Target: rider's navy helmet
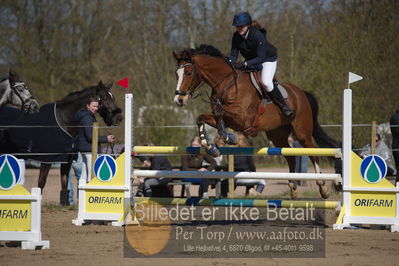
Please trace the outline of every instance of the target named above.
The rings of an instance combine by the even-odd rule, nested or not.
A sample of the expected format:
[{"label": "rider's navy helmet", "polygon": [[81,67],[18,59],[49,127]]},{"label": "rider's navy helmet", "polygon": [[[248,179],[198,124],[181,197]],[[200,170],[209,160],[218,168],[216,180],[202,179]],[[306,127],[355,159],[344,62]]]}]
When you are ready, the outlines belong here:
[{"label": "rider's navy helmet", "polygon": [[248,25],[252,23],[252,19],[249,13],[247,12],[240,12],[235,15],[233,21],[232,26],[234,26],[238,27]]}]

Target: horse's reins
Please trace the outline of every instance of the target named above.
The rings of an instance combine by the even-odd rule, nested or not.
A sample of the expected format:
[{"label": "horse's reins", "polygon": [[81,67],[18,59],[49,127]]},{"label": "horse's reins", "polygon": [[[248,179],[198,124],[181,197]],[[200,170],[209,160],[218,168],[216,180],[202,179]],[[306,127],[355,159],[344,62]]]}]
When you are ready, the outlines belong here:
[{"label": "horse's reins", "polygon": [[[216,116],[221,115],[223,111],[224,98],[227,91],[231,86],[235,84],[237,89],[237,73],[235,68],[233,64],[230,62],[230,66],[232,67],[233,71],[233,72],[228,74],[218,81],[215,85],[211,86],[213,90],[214,89],[215,89],[219,86],[229,77],[233,74],[234,75],[234,79],[227,86],[222,89],[222,95],[214,100],[211,97],[207,91],[207,96],[209,100],[209,102],[203,99],[201,99],[205,102],[216,105]],[[192,79],[188,88],[187,91],[182,92],[184,91],[176,90],[174,95],[185,96],[188,94],[193,95],[198,89],[202,87],[205,82],[199,74],[194,63],[185,63],[187,64],[180,65],[178,69],[184,68],[191,65],[193,67],[193,71],[195,74],[195,78]],[[198,79],[196,78],[201,78],[201,83],[195,88],[190,92],[190,90],[194,87],[193,84],[195,79]],[[193,99],[197,98],[200,94],[199,94],[194,97],[192,97]]]},{"label": "horse's reins", "polygon": [[216,85],[212,86],[213,89],[217,88],[219,86],[228,78],[233,74],[234,75],[234,79],[222,89],[222,91],[221,96],[216,96],[216,100],[212,100],[208,93],[208,97],[210,101],[209,103],[212,104],[216,105],[215,116],[221,116],[223,112],[223,105],[225,101],[224,99],[229,88],[230,88],[235,84],[237,89],[237,74],[234,68],[233,69],[233,73],[230,73],[228,74],[216,83]]}]

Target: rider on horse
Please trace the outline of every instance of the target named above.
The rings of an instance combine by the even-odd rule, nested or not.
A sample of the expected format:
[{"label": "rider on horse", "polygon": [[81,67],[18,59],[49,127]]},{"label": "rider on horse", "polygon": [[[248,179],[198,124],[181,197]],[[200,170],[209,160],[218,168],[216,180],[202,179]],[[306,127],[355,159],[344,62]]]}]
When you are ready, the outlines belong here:
[{"label": "rider on horse", "polygon": [[269,95],[272,99],[280,108],[285,116],[289,117],[293,115],[294,111],[289,107],[287,106],[281,93],[277,87],[277,83],[272,82],[275,74],[277,65],[277,49],[266,40],[266,30],[261,28],[259,29],[253,25],[251,15],[247,12],[240,12],[234,16],[232,25],[236,27],[236,31],[233,35],[232,40],[232,46],[230,56],[230,60],[233,64],[237,59],[239,51],[245,59],[245,61],[236,64],[236,68],[242,68],[251,67],[262,71],[261,74],[261,79],[263,84],[262,88],[264,95]]}]

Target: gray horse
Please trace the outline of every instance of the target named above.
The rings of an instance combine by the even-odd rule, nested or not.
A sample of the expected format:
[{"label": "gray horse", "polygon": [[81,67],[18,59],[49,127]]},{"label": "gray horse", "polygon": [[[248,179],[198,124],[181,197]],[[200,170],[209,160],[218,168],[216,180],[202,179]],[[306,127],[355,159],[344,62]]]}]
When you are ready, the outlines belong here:
[{"label": "gray horse", "polygon": [[18,74],[15,71],[11,70],[9,72],[9,77],[0,80],[0,109],[6,105],[10,105],[17,108],[22,110],[27,113],[35,113],[39,111],[39,105],[37,101],[33,97],[24,82],[22,82]]}]

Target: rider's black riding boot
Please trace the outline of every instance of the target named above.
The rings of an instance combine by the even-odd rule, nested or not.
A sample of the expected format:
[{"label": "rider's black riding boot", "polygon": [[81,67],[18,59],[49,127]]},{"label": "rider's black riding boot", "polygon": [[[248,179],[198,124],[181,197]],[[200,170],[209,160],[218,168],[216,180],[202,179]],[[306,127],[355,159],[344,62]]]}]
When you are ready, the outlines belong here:
[{"label": "rider's black riding boot", "polygon": [[276,84],[274,84],[274,89],[270,92],[268,92],[274,102],[279,106],[283,113],[286,117],[290,117],[294,114],[294,110],[293,110],[289,107],[287,105],[279,89],[278,89]]}]

